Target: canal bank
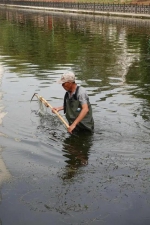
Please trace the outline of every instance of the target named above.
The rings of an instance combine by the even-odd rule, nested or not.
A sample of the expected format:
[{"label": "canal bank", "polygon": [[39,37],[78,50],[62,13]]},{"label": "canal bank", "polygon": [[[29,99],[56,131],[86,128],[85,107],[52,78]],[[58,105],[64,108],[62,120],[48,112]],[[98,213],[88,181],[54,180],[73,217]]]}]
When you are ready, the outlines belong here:
[{"label": "canal bank", "polygon": [[[2,183],[8,180],[10,177],[11,176],[8,170],[7,169],[2,157],[2,151],[3,149],[1,145],[0,148],[0,188],[2,184]],[[0,89],[0,125],[2,124],[2,120],[6,114],[7,113],[3,112],[3,106],[1,102],[2,97],[2,93]],[[1,87],[1,83],[3,74],[3,71],[4,73],[2,65],[0,63],[0,85]],[[5,136],[1,133],[0,131],[0,136]],[[1,198],[0,196],[0,200],[1,202]]]},{"label": "canal bank", "polygon": [[90,10],[76,9],[63,8],[57,7],[59,8],[54,7],[50,7],[32,6],[25,5],[5,4],[1,4],[0,2],[0,7],[20,9],[20,8],[25,9],[31,9],[45,11],[59,12],[68,13],[81,14],[96,15],[112,17],[122,17],[131,18],[146,19],[150,19],[150,14],[138,13],[117,12],[105,11]]}]

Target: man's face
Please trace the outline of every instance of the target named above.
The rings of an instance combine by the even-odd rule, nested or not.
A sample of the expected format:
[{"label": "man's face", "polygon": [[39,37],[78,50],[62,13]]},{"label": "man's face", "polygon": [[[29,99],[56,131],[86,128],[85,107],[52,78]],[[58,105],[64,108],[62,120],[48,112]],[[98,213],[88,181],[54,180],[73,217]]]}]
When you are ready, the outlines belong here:
[{"label": "man's face", "polygon": [[68,82],[66,82],[62,84],[63,88],[67,91],[71,91],[72,89],[72,83]]}]

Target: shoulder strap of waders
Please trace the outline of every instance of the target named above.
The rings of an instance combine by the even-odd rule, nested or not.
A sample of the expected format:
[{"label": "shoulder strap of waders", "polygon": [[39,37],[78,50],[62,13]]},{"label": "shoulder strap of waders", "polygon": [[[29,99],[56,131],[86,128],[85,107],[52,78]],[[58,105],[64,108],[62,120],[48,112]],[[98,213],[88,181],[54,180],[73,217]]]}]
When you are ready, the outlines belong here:
[{"label": "shoulder strap of waders", "polygon": [[77,100],[77,96],[79,88],[79,86],[77,86],[75,94],[73,96],[75,100]]},{"label": "shoulder strap of waders", "polygon": [[[66,92],[64,98],[64,115],[66,112],[66,100],[68,97],[68,92]],[[77,100],[77,96],[79,88],[79,86],[77,86],[75,94],[73,96],[74,99]]]},{"label": "shoulder strap of waders", "polygon": [[64,106],[63,104],[64,108],[64,115],[66,112],[66,100],[68,96],[68,92],[66,92],[64,98]]}]

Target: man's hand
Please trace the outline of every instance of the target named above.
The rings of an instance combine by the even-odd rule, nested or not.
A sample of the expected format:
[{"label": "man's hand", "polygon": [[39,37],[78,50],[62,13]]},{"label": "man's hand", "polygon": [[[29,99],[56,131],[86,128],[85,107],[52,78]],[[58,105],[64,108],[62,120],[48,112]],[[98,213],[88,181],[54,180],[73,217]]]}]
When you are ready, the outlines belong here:
[{"label": "man's hand", "polygon": [[88,112],[89,111],[88,106],[87,104],[83,104],[82,107],[80,114],[78,116],[74,122],[70,125],[68,129],[67,129],[69,133],[73,133],[72,132],[80,121],[82,121],[82,120],[86,115]]},{"label": "man's hand", "polygon": [[77,125],[73,124],[69,126],[67,130],[68,130],[68,132],[72,134],[72,132],[75,128],[76,126]]},{"label": "man's hand", "polygon": [[55,113],[55,111],[59,112],[59,111],[63,110],[63,106],[55,108],[52,108],[52,112]]}]

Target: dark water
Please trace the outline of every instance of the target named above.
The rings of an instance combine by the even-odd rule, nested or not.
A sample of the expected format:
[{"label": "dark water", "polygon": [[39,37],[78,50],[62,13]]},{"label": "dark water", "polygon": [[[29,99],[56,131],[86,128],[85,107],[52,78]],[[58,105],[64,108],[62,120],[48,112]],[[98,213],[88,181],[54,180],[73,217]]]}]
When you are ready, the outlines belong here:
[{"label": "dark water", "polygon": [[[0,126],[0,144],[3,150],[2,154],[3,160],[10,174],[10,179],[2,183],[0,197],[0,224],[7,225],[35,225],[64,224],[125,225],[129,224],[136,225],[150,225],[150,193],[149,189],[150,183],[150,20],[126,19],[99,17],[69,14],[52,14],[47,12],[10,10],[0,9],[0,67],[2,76],[0,90],[0,111],[5,115]],[[62,73],[69,69],[74,69],[77,79],[77,83],[85,87],[89,95],[92,106],[95,123],[95,133],[90,135],[83,133],[76,136],[70,136],[63,125],[49,109],[44,115],[37,114],[39,107],[35,97],[31,103],[30,98],[35,92],[47,99],[54,106],[61,106],[63,101],[64,91],[60,85],[56,83]]]}]

